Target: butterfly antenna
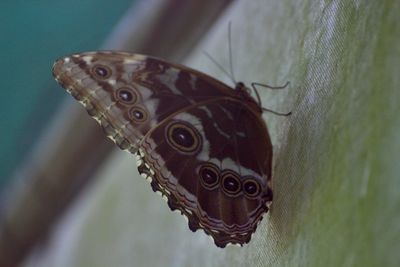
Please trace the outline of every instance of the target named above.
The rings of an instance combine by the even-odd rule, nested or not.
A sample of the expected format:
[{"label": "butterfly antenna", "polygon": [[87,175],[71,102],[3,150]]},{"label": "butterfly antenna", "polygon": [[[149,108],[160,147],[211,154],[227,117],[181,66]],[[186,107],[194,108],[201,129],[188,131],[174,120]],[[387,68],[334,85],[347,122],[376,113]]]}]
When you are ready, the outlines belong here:
[{"label": "butterfly antenna", "polygon": [[226,75],[231,79],[234,84],[236,84],[236,82],[233,76],[222,67],[221,64],[220,64],[209,54],[205,51],[202,52],[218,67],[218,68]]},{"label": "butterfly antenna", "polygon": [[229,60],[230,72],[233,80],[236,85],[236,81],[233,69],[232,51],[232,46],[231,29],[231,21],[229,21],[228,28],[228,40]]},{"label": "butterfly antenna", "polygon": [[228,28],[228,50],[230,73],[225,70],[214,58],[205,51],[202,52],[218,67],[218,68],[228,76],[235,85],[237,84],[233,70],[232,53],[231,31],[231,21],[229,21]]}]

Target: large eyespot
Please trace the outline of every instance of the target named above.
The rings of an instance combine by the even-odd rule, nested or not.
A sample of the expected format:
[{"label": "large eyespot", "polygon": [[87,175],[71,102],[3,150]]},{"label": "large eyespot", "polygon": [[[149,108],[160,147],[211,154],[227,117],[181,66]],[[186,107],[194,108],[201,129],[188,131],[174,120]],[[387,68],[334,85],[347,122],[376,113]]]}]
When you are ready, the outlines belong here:
[{"label": "large eyespot", "polygon": [[234,197],[238,196],[241,192],[241,185],[239,176],[234,172],[230,170],[229,170],[222,172],[222,177],[221,182],[223,191],[229,196]]},{"label": "large eyespot", "polygon": [[146,121],[148,117],[148,115],[146,111],[143,108],[135,106],[129,110],[129,118],[133,121],[137,123],[142,123]]},{"label": "large eyespot", "polygon": [[166,139],[169,145],[179,152],[192,154],[196,153],[200,149],[202,141],[201,136],[197,129],[189,124],[185,122],[179,121],[174,121],[166,127]]},{"label": "large eyespot", "polygon": [[260,184],[252,177],[246,177],[244,181],[243,182],[243,190],[245,194],[248,198],[255,198],[259,196],[262,190]]},{"label": "large eyespot", "polygon": [[95,77],[102,80],[109,78],[111,76],[112,72],[110,68],[104,65],[97,64],[92,68],[92,72]]},{"label": "large eyespot", "polygon": [[126,87],[122,87],[118,89],[117,89],[114,94],[115,99],[120,103],[130,105],[135,103],[138,97],[137,96],[136,92],[130,88]]},{"label": "large eyespot", "polygon": [[218,167],[211,163],[207,162],[208,163],[203,163],[199,169],[198,173],[200,177],[200,181],[202,185],[206,188],[210,190],[214,189],[218,187],[219,181],[219,171]]}]

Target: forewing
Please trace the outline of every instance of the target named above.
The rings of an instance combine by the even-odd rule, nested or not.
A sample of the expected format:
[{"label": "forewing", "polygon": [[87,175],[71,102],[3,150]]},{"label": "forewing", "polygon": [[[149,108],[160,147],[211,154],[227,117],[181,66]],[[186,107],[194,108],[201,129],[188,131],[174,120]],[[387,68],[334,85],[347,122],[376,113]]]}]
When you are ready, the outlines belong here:
[{"label": "forewing", "polygon": [[57,81],[74,97],[84,105],[90,115],[94,117],[102,126],[109,137],[122,149],[127,149],[132,152],[136,152],[144,136],[147,132],[169,116],[189,106],[211,99],[229,96],[231,91],[229,87],[204,74],[179,65],[172,64],[159,59],[142,55],[119,52],[88,52],[69,56],[57,60],[53,67],[53,74]]}]

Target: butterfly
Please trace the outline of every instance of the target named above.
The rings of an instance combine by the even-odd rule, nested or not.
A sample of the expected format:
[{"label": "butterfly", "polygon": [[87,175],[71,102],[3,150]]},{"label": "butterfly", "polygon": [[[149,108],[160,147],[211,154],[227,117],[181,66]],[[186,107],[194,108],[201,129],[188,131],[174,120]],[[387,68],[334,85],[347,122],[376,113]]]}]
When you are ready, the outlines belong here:
[{"label": "butterfly", "polygon": [[152,189],[164,195],[171,210],[178,210],[188,218],[189,228],[193,231],[203,229],[205,233],[211,236],[218,247],[224,247],[228,244],[242,245],[249,242],[264,214],[268,210],[273,198],[271,179],[272,157],[272,145],[266,125],[262,117],[263,109],[259,101],[252,97],[243,83],[239,83],[233,88],[205,74],[182,65],[172,63],[153,57],[137,54],[109,51],[100,51],[75,54],[58,59],[53,65],[53,74],[56,80],[76,99],[83,104],[89,114],[99,122],[108,137],[112,139],[120,148],[136,155],[138,170],[143,176],[150,180]]}]

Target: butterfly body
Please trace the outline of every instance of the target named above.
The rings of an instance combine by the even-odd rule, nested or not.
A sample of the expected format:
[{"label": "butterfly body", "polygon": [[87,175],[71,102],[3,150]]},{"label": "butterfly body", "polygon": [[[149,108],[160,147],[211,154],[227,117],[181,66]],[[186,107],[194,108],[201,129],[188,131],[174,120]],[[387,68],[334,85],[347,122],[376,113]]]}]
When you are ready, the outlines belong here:
[{"label": "butterfly body", "polygon": [[70,93],[85,106],[89,114],[99,121],[108,136],[121,148],[136,154],[139,172],[151,181],[152,188],[166,196],[169,207],[173,210],[178,210],[188,218],[191,231],[202,229],[213,238],[217,246],[224,247],[230,243],[241,245],[250,241],[251,237],[272,199],[271,181],[272,147],[266,125],[261,117],[262,109],[241,82],[234,89],[205,74],[189,68],[148,56],[118,52],[87,52],[66,57],[58,60],[53,67],[53,73],[57,81]]}]

